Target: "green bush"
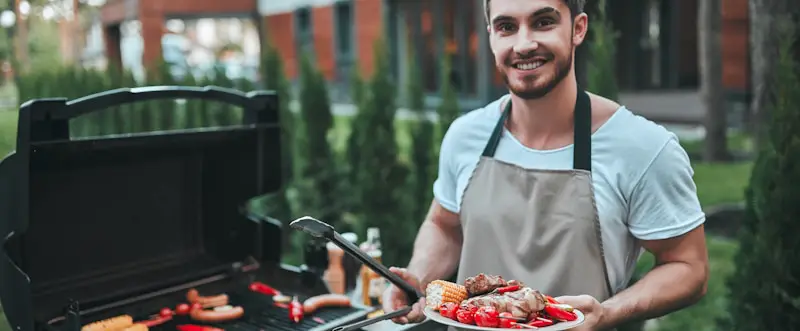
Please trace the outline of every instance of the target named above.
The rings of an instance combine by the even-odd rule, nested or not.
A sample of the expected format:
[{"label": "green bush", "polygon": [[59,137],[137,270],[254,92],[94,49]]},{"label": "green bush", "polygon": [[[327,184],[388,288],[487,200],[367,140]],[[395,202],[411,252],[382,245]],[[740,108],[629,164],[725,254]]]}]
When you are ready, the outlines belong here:
[{"label": "green bush", "polygon": [[358,162],[357,187],[360,217],[364,222],[364,226],[381,228],[383,244],[392,250],[384,250],[383,261],[390,265],[401,265],[406,263],[410,257],[413,234],[410,230],[411,226],[408,221],[408,196],[405,189],[408,169],[400,163],[394,123],[397,110],[395,90],[384,42],[380,41],[374,44],[375,71],[366,86],[363,97],[364,108],[358,111],[365,116],[358,123],[362,136],[357,147],[361,156]]},{"label": "green bush", "polygon": [[460,115],[460,111],[457,92],[450,79],[451,67],[452,65],[450,57],[445,56],[441,62],[441,71],[440,78],[442,103],[437,110],[438,118],[438,127],[439,137],[436,149],[438,152],[438,146],[441,142],[442,137],[455,119]]},{"label": "green bush", "polygon": [[[415,115],[415,120],[410,123],[411,139],[411,175],[408,183],[411,187],[410,195],[416,198],[409,207],[415,225],[419,226],[426,216],[429,205],[433,198],[432,186],[437,174],[438,161],[436,157],[437,153],[435,140],[436,128],[434,124],[428,117],[428,110],[425,106],[423,83],[421,76],[421,68],[413,63],[414,56],[408,56],[408,82],[406,88],[406,95],[408,99],[408,107]],[[412,236],[409,240],[413,240]]]},{"label": "green bush", "polygon": [[[278,192],[252,202],[251,206],[258,213],[272,217],[286,223],[291,221],[293,215],[287,193],[287,187],[291,184],[294,177],[293,170],[295,147],[294,128],[295,118],[289,106],[291,98],[289,82],[286,78],[281,57],[276,48],[267,40],[264,48],[261,68],[263,84],[265,89],[275,91],[279,99],[279,115],[281,131],[281,154],[282,172],[284,183],[283,188]],[[288,239],[286,230],[284,239]]]},{"label": "green bush", "polygon": [[301,210],[308,215],[313,215],[323,221],[332,224],[336,224],[340,217],[339,209],[336,203],[339,182],[337,178],[338,170],[328,138],[328,133],[332,130],[333,121],[326,83],[324,77],[313,65],[308,58],[304,56],[301,62],[300,112],[296,128],[297,132],[295,146],[296,159],[295,172],[296,201],[297,205],[292,209]]},{"label": "green bush", "polygon": [[591,38],[589,49],[591,55],[591,59],[588,63],[587,74],[587,90],[598,95],[608,98],[612,100],[617,100],[619,91],[614,66],[616,47],[616,33],[606,15],[606,0],[599,0],[597,4],[597,12],[591,20],[590,28]]},{"label": "green bush", "polygon": [[779,55],[775,62],[774,88],[769,109],[771,120],[766,129],[769,138],[760,151],[751,177],[751,181],[746,193],[747,213],[740,236],[741,249],[735,259],[737,268],[729,283],[730,299],[730,317],[720,319],[720,329],[748,331],[763,330],[800,329],[800,286],[797,281],[800,276],[800,242],[796,237],[799,228],[800,208],[796,200],[800,193],[800,138],[800,93],[799,63],[792,55],[792,47],[796,40],[794,23],[787,19],[780,19]]}]

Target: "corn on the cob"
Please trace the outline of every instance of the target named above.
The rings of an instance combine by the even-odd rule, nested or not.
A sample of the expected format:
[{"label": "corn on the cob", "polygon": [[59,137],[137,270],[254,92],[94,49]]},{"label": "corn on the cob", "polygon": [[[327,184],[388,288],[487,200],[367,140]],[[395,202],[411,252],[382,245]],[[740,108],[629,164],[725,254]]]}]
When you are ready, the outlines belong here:
[{"label": "corn on the cob", "polygon": [[123,329],[120,331],[148,331],[149,329],[145,324],[137,323],[134,324]]},{"label": "corn on the cob", "polygon": [[123,315],[111,318],[94,322],[83,326],[81,331],[98,331],[115,330],[125,328],[133,324],[133,320],[132,316],[128,315]]},{"label": "corn on the cob", "polygon": [[426,305],[433,310],[438,311],[440,305],[444,303],[451,302],[458,304],[469,297],[465,286],[447,281],[439,280],[435,280],[427,285],[426,290]]}]

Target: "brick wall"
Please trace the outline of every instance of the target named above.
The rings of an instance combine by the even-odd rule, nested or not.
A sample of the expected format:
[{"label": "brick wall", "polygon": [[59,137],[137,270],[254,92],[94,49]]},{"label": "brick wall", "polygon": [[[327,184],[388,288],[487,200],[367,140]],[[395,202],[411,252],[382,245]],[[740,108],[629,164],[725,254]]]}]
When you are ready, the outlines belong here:
[{"label": "brick wall", "polygon": [[367,77],[372,74],[374,65],[374,52],[373,45],[375,41],[382,37],[383,29],[382,0],[353,0],[355,7],[356,36],[357,58],[362,73]]},{"label": "brick wall", "polygon": [[283,13],[274,15],[265,18],[265,34],[277,49],[283,60],[283,64],[285,73],[289,79],[293,79],[297,77],[298,73],[298,64],[295,45],[295,31],[294,18],[292,13]]},{"label": "brick wall", "polygon": [[[382,15],[383,7],[382,0],[352,0],[354,12],[353,22],[355,31],[355,46],[356,60],[363,74],[372,75],[374,64],[373,44],[382,36],[383,28]],[[335,36],[336,29],[334,15],[334,9],[332,5],[314,6],[311,11],[314,48],[318,67],[327,79],[331,80],[342,77],[336,77]],[[274,44],[280,49],[287,75],[291,79],[296,78],[298,74],[299,58],[296,53],[296,43],[294,30],[294,11],[268,15],[264,18],[266,22],[265,26],[266,34],[272,38]]]},{"label": "brick wall", "polygon": [[723,74],[723,84],[726,89],[732,90],[743,91],[747,89],[747,82],[749,74],[748,56],[749,48],[749,37],[748,0],[724,0],[722,3],[722,35],[721,39]]},{"label": "brick wall", "polygon": [[318,7],[312,9],[312,24],[314,48],[316,52],[316,59],[318,67],[326,79],[331,80],[335,78],[335,63],[334,40],[335,36],[334,33],[335,29],[333,13],[333,7],[328,6]]}]

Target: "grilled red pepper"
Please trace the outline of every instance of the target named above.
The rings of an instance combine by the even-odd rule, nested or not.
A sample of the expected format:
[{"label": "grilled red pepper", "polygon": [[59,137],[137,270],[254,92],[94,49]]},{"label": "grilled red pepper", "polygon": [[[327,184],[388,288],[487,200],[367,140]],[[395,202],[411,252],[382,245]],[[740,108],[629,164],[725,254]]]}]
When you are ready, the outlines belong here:
[{"label": "grilled red pepper", "polygon": [[573,312],[573,308],[571,306],[563,304],[546,304],[545,309],[545,313],[551,317],[557,320],[562,321],[573,321],[577,319],[577,315]]},{"label": "grilled red pepper", "polygon": [[303,319],[304,311],[302,304],[301,304],[296,296],[295,296],[289,305],[289,317],[293,322],[298,323]]},{"label": "grilled red pepper", "polygon": [[461,307],[457,310],[456,315],[456,317],[457,321],[464,324],[473,325],[475,322],[474,315],[474,311],[468,307]]},{"label": "grilled red pepper", "polygon": [[555,304],[560,304],[559,302],[555,300],[552,296],[546,295],[545,296],[546,300],[548,303]]},{"label": "grilled red pepper", "polygon": [[534,320],[530,321],[527,325],[535,327],[545,327],[553,325],[555,323],[551,320],[539,317]]},{"label": "grilled red pepper", "polygon": [[270,296],[274,296],[280,294],[280,291],[277,290],[261,282],[252,282],[249,287],[251,291],[260,293],[266,295]]},{"label": "grilled red pepper", "polygon": [[187,304],[184,303],[177,305],[175,311],[177,315],[188,315],[191,309],[191,307]]},{"label": "grilled red pepper", "polygon": [[496,290],[498,292],[497,293],[501,294],[509,292],[513,292],[518,290],[522,287],[518,284],[514,285],[511,285],[503,287],[501,287]]},{"label": "grilled red pepper", "polygon": [[445,317],[453,320],[457,320],[457,315],[458,307],[455,303],[451,302],[447,302],[440,305],[439,310],[440,314]]},{"label": "grilled red pepper", "polygon": [[188,324],[182,324],[184,325],[180,325],[176,326],[177,330],[182,331],[225,331],[222,329],[207,326]]},{"label": "grilled red pepper", "polygon": [[483,327],[497,327],[499,324],[499,315],[495,308],[488,306],[479,308],[474,317],[476,325]]},{"label": "grilled red pepper", "polygon": [[516,326],[516,320],[510,312],[504,312],[499,314],[499,327],[502,328],[512,328],[515,324]]}]

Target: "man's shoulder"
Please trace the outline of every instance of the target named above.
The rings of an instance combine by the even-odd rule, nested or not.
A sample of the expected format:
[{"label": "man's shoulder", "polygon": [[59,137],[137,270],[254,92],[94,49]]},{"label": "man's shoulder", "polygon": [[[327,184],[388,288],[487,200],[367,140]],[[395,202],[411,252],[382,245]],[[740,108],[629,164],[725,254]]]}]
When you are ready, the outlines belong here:
[{"label": "man's shoulder", "polygon": [[683,165],[689,166],[677,135],[670,131],[664,126],[637,114],[622,106],[604,126],[600,128],[593,139],[593,148],[598,155],[600,163],[608,165],[608,170],[619,174],[625,191],[629,192],[656,162],[669,163],[668,167]]},{"label": "man's shoulder", "polygon": [[672,140],[677,140],[677,136],[662,125],[636,114],[625,106],[620,106],[619,108],[604,125],[599,128],[594,139],[599,145],[606,145],[614,147],[613,151],[621,153],[629,153],[633,152],[654,157],[662,147]]},{"label": "man's shoulder", "polygon": [[480,147],[487,142],[495,126],[501,115],[500,105],[504,97],[490,103],[483,107],[471,110],[461,115],[453,121],[448,128],[444,138],[443,146],[454,147],[458,146],[459,149],[473,149],[480,145]]}]

